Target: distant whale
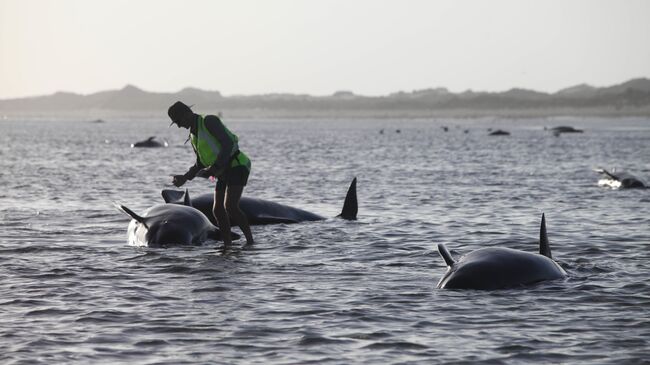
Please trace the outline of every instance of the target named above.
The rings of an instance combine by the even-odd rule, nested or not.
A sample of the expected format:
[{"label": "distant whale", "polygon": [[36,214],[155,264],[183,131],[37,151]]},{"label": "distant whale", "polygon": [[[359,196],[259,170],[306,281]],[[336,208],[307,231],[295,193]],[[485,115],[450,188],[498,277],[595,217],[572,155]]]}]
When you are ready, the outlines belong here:
[{"label": "distant whale", "polygon": [[147,140],[137,142],[131,145],[132,148],[147,148],[164,147],[168,147],[168,143],[169,142],[165,141],[163,143],[153,140],[157,137],[154,136],[150,136]]},{"label": "distant whale", "polygon": [[[266,200],[246,197],[245,196],[240,199],[240,207],[248,219],[250,225],[261,225],[285,223],[295,223],[307,221],[315,221],[327,219],[326,218],[312,212]],[[213,213],[213,194],[203,194],[195,198],[190,199],[187,190],[185,192],[181,191],[166,189],[162,191],[162,196],[166,203],[170,203],[179,204],[185,201],[189,201],[189,204],[202,212],[209,218],[211,222],[216,223]],[[356,190],[356,178],[354,178],[347,192],[341,213],[338,217],[348,220],[356,220],[358,210],[358,206]]]},{"label": "distant whale", "polygon": [[610,172],[604,169],[597,169],[593,170],[606,176],[597,182],[599,186],[604,186],[609,187],[613,189],[626,188],[647,188],[648,186],[645,182],[633,175],[623,171],[619,171],[613,170],[613,172]]},{"label": "distant whale", "polygon": [[500,130],[493,131],[490,133],[488,134],[491,136],[502,136],[510,135],[510,132],[509,132],[502,130],[498,129]]},{"label": "distant whale", "polygon": [[560,134],[565,133],[583,133],[583,130],[572,128],[574,127],[566,126],[557,126],[559,127],[554,127],[550,129],[554,136],[560,136]]},{"label": "distant whale", "polygon": [[540,254],[535,254],[513,249],[492,247],[479,249],[461,257],[458,261],[454,260],[444,244],[438,244],[438,251],[448,266],[448,270],[438,283],[437,288],[442,289],[466,289],[489,290],[515,288],[533,284],[544,281],[565,278],[567,273],[553,260],[546,232],[545,218],[543,214],[540,229]]},{"label": "distant whale", "polygon": [[[151,207],[140,216],[123,205],[115,204],[118,209],[132,218],[127,228],[128,244],[136,246],[161,247],[180,245],[200,245],[208,239],[221,240],[220,231],[206,218],[204,214],[191,206],[171,204],[162,204]],[[238,239],[240,235],[232,233],[233,239]]]}]

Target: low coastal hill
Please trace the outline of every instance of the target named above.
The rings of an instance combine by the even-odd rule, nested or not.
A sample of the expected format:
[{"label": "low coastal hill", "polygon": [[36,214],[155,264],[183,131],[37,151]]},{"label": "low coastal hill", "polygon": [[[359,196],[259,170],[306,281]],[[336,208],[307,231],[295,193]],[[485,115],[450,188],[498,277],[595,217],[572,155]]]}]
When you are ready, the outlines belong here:
[{"label": "low coastal hill", "polygon": [[64,92],[41,96],[0,100],[0,115],[57,115],[78,114],[99,116],[114,114],[130,115],[139,114],[152,115],[165,114],[167,107],[177,100],[196,105],[196,110],[215,113],[220,112],[228,116],[289,117],[330,116],[417,117],[454,116],[462,117],[485,116],[546,116],[569,115],[600,116],[650,116],[650,79],[638,78],[616,85],[601,88],[583,84],[569,87],[554,93],[547,93],[515,88],[504,92],[479,92],[470,90],[458,93],[449,92],[445,87],[394,93],[384,96],[361,96],[348,91],[340,91],[328,96],[314,96],[303,94],[223,95],[218,91],[208,91],[195,88],[188,88],[172,93],[147,92],[130,84],[119,90],[104,91],[86,95]]}]

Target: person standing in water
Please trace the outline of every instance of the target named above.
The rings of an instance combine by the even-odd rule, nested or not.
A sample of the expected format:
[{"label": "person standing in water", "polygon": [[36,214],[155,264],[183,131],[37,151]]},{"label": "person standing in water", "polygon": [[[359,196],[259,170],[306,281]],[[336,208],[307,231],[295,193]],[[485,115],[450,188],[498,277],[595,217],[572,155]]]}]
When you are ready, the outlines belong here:
[{"label": "person standing in water", "polygon": [[181,187],[186,182],[193,179],[201,169],[205,169],[217,179],[214,195],[213,213],[220,228],[225,247],[228,248],[232,242],[230,229],[232,224],[240,227],[246,238],[247,244],[253,244],[254,242],[247,216],[239,208],[239,203],[251,169],[251,161],[244,153],[239,150],[238,137],[229,130],[216,115],[200,115],[193,112],[190,107],[178,100],[168,110],[168,115],[172,121],[170,125],[175,124],[180,128],[185,128],[189,130],[189,139],[196,155],[196,162],[184,175],[173,175],[172,183],[177,187]]}]

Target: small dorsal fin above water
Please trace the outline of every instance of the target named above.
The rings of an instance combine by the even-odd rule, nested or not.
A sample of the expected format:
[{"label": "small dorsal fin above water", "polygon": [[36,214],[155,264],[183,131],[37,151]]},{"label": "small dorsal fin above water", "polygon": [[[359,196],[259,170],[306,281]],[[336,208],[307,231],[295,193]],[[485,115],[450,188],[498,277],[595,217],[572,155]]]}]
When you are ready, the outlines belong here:
[{"label": "small dorsal fin above water", "polygon": [[188,189],[185,189],[183,203],[186,206],[192,206],[189,194]]},{"label": "small dorsal fin above water", "polygon": [[184,200],[184,198],[185,192],[176,190],[167,189],[163,189],[161,193],[163,198],[166,203],[179,203]]},{"label": "small dorsal fin above water", "polygon": [[151,136],[145,140],[149,142],[154,141],[152,140],[156,138],[156,136]]},{"label": "small dorsal fin above water", "polygon": [[358,205],[356,189],[357,178],[355,177],[351,183],[349,188],[347,192],[342,211],[339,216],[344,219],[351,220],[356,220],[358,212]]},{"label": "small dorsal fin above water", "polygon": [[539,253],[542,255],[552,259],[552,256],[550,247],[547,235],[545,216],[543,212],[540,227],[540,232],[539,245],[540,243]]},{"label": "small dorsal fin above water", "polygon": [[448,267],[449,266],[453,266],[455,263],[455,261],[448,250],[444,244],[438,244],[437,246],[439,254],[444,260]]}]

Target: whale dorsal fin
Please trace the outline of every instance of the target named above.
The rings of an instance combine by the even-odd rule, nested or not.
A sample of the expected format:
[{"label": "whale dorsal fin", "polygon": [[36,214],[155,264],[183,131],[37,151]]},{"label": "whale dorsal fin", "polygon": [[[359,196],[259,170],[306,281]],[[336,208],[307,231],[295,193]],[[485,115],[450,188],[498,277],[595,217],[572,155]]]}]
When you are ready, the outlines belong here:
[{"label": "whale dorsal fin", "polygon": [[188,189],[185,189],[183,203],[186,206],[192,206],[189,194]]},{"label": "whale dorsal fin", "polygon": [[154,136],[152,136],[150,137],[145,141],[149,142],[153,141],[153,139],[157,138]]},{"label": "whale dorsal fin", "polygon": [[134,212],[125,206],[117,203],[113,203],[116,208],[130,216],[131,218],[142,224],[146,227],[149,228],[147,224],[146,223],[145,218],[138,215]]},{"label": "whale dorsal fin", "polygon": [[174,190],[168,189],[163,189],[161,193],[163,198],[166,203],[174,203],[178,204],[183,201],[184,201],[184,195],[186,195],[185,192],[181,191]]},{"label": "whale dorsal fin", "polygon": [[453,266],[455,263],[455,261],[448,250],[444,244],[438,244],[437,246],[439,254],[444,260],[448,267],[449,266]]},{"label": "whale dorsal fin", "polygon": [[540,236],[539,240],[540,246],[539,253],[542,255],[552,259],[552,256],[550,247],[547,235],[546,225],[545,220],[545,216],[543,212],[542,216],[540,228]]},{"label": "whale dorsal fin", "polygon": [[356,220],[358,211],[358,203],[357,199],[356,186],[357,178],[355,177],[352,181],[346,195],[342,211],[338,217],[348,220]]}]

